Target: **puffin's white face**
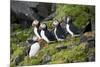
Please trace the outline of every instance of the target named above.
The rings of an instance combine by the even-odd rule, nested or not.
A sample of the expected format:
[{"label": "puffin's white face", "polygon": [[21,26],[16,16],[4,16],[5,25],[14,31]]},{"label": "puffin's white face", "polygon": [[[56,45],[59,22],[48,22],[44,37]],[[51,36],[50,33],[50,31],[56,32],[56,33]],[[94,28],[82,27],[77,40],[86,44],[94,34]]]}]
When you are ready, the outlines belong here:
[{"label": "puffin's white face", "polygon": [[46,28],[46,24],[42,24],[44,23],[40,24],[40,29],[45,29]]},{"label": "puffin's white face", "polygon": [[56,26],[60,23],[58,21],[54,21],[53,24],[55,26]]},{"label": "puffin's white face", "polygon": [[70,17],[67,17],[67,23],[69,23],[70,19]]},{"label": "puffin's white face", "polygon": [[37,36],[33,36],[33,40],[36,41],[38,40],[38,37]]},{"label": "puffin's white face", "polygon": [[39,21],[38,20],[34,20],[32,24],[32,26],[35,26],[39,24]]}]

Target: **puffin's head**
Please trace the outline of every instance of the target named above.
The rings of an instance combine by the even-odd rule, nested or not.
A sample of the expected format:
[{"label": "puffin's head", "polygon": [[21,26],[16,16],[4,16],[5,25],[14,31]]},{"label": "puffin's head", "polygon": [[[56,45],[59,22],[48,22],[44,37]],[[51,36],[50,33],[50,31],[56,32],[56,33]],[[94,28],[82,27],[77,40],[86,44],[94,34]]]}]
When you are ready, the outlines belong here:
[{"label": "puffin's head", "polygon": [[32,26],[36,26],[40,23],[39,22],[38,20],[35,20],[32,22]]},{"label": "puffin's head", "polygon": [[47,25],[45,23],[41,23],[40,25],[40,29],[47,29]]},{"label": "puffin's head", "polygon": [[53,26],[58,26],[59,22],[60,21],[56,20],[53,22]]},{"label": "puffin's head", "polygon": [[64,22],[67,23],[71,23],[72,21],[72,17],[70,16],[64,16],[63,19]]},{"label": "puffin's head", "polygon": [[67,23],[72,23],[73,20],[71,16],[68,16],[66,20]]},{"label": "puffin's head", "polygon": [[67,19],[67,16],[65,16],[63,17],[62,18],[65,23]]}]

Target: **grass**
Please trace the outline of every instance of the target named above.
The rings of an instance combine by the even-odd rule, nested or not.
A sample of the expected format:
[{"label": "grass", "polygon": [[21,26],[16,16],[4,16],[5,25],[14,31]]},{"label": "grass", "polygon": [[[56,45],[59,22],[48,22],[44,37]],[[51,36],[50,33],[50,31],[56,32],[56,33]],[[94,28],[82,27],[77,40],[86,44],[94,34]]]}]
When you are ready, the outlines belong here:
[{"label": "grass", "polygon": [[[21,56],[21,62],[18,63],[19,67],[20,66],[30,65],[28,66],[32,65],[37,65],[42,64],[41,62],[43,59],[45,54],[46,54],[50,55],[51,59],[51,61],[47,63],[50,64],[58,64],[65,63],[69,63],[74,62],[72,63],[77,62],[85,62],[87,58],[87,57],[90,53],[94,53],[95,49],[94,51],[94,48],[87,48],[87,46],[83,44],[86,44],[84,43],[78,44],[79,41],[80,43],[80,39],[79,37],[75,38],[72,38],[71,36],[71,38],[67,40],[67,38],[65,41],[59,42],[55,42],[47,45],[49,46],[47,47],[42,47],[38,53],[37,53],[36,57],[30,58],[24,54],[27,46],[16,46],[18,45],[22,45],[25,43],[17,44],[13,41],[11,41],[11,48],[13,52],[11,55],[11,67],[13,67],[15,64],[15,60],[16,56]],[[60,50],[60,51],[56,49],[56,45],[57,46],[60,45],[64,45],[69,47],[70,48]],[[21,38],[24,38],[24,35],[22,35]],[[28,39],[28,34],[27,37],[26,39]]]},{"label": "grass", "polygon": [[[91,53],[95,53],[95,47],[91,48],[88,47],[86,43],[78,43],[80,42],[80,38],[79,37],[75,38],[72,38],[69,34],[67,37],[65,41],[60,42],[56,42],[49,44],[48,43],[48,47],[42,47],[37,54],[36,57],[29,58],[25,53],[26,50],[28,46],[27,45],[25,42],[26,40],[31,39],[32,39],[33,34],[34,35],[32,27],[22,30],[18,24],[14,24],[13,26],[12,24],[13,28],[11,28],[11,42],[10,40],[11,44],[10,46],[11,48],[11,53],[10,60],[11,64],[10,65],[11,67],[15,67],[16,66],[15,64],[15,60],[16,56],[20,56],[21,57],[20,61],[21,60],[18,64],[18,66],[37,65],[42,64],[43,59],[46,54],[50,55],[51,59],[52,60],[47,63],[48,64],[54,64],[69,63],[82,62],[86,62],[88,57]],[[58,19],[61,20],[61,16],[62,17],[66,15],[70,15],[74,17],[75,17],[75,23],[74,23],[80,30],[86,23],[86,22],[90,15],[93,15],[94,18],[94,15],[87,11],[91,10],[88,8],[91,6],[87,6],[71,5],[67,5],[57,4],[56,15],[53,20],[45,21],[46,22],[49,29],[52,29],[52,23],[54,19]],[[68,47],[67,49],[57,50],[56,47],[57,46],[59,45],[64,45]]]}]

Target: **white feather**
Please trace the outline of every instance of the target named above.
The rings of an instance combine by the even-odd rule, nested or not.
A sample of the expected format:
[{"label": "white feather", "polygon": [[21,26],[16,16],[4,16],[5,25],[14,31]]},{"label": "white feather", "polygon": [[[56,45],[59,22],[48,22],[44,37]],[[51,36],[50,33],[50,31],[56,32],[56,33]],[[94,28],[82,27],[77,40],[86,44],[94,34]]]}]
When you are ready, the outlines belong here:
[{"label": "white feather", "polygon": [[37,29],[38,28],[34,27],[34,32],[36,36],[40,39],[41,39],[40,35],[38,34]]},{"label": "white feather", "polygon": [[59,37],[56,35],[56,29],[57,31],[56,27],[54,30],[54,34],[57,40],[59,41],[63,41],[64,39],[57,38]]},{"label": "white feather", "polygon": [[69,23],[70,18],[68,16],[67,20],[67,23]]},{"label": "white feather", "polygon": [[69,29],[69,25],[67,23],[66,27],[67,31],[73,36],[74,36],[74,33]]},{"label": "white feather", "polygon": [[32,24],[36,24],[35,25],[39,24],[39,21],[38,20],[34,20]]},{"label": "white feather", "polygon": [[35,56],[38,51],[39,51],[40,47],[39,43],[34,43],[31,47],[29,54],[29,57],[31,57]]},{"label": "white feather", "polygon": [[40,33],[42,38],[48,43],[50,43],[50,42],[46,36],[44,31],[42,30],[41,29],[41,33]]}]

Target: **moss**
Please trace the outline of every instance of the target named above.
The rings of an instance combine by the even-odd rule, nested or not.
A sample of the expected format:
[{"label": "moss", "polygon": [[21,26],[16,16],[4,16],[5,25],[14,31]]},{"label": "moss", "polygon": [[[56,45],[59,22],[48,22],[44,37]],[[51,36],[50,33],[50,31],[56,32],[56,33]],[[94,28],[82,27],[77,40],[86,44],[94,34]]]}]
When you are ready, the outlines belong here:
[{"label": "moss", "polygon": [[10,67],[15,67],[16,66],[14,62],[11,62],[10,65]]},{"label": "moss", "polygon": [[74,47],[70,49],[62,50],[59,52],[58,52],[52,56],[52,61],[50,63],[54,62],[52,63],[54,63],[55,60],[57,64],[57,60],[59,64],[59,61],[62,61],[67,63],[72,62],[80,62],[84,61],[85,62],[86,57],[86,53],[85,49],[83,50],[84,47],[83,47],[79,45],[80,46],[74,46]]},{"label": "moss", "polygon": [[[10,46],[12,51],[13,51],[11,55],[10,62],[11,62],[10,66],[13,67],[15,67],[15,60],[16,56],[20,56],[21,57],[21,61],[18,63],[18,67],[19,66],[35,65],[42,64],[42,61],[46,53],[47,54],[51,56],[51,61],[47,63],[50,64],[66,63],[83,62],[88,61],[86,60],[91,53],[95,53],[95,47],[91,48],[90,49],[87,45],[87,43],[80,43],[80,39],[79,37],[75,38],[74,38],[69,35],[67,35],[67,37],[65,41],[60,42],[56,42],[49,44],[48,43],[48,47],[42,47],[35,57],[29,58],[29,57],[25,55],[25,51],[27,48],[28,47],[23,45],[25,45],[25,41],[28,39],[32,39],[33,34],[34,35],[32,27],[29,28],[24,30],[20,29],[20,25],[16,25],[15,23],[16,27],[16,28],[12,29],[15,31],[11,31],[11,44]],[[52,29],[53,28],[52,23],[54,19],[62,20],[61,18],[66,15],[70,15],[74,17],[74,21],[73,23],[80,29],[84,27],[87,22],[87,21],[90,17],[90,16],[94,17],[94,12],[91,12],[95,9],[93,8],[92,10],[92,6],[86,6],[72,5],[56,4],[57,8],[55,14],[56,12],[56,16],[53,19],[53,20],[45,21],[49,29]],[[59,51],[55,47],[59,45],[64,45],[68,47],[67,49],[63,49]],[[22,45],[24,46],[21,46]]]},{"label": "moss", "polygon": [[39,64],[40,61],[38,59],[34,58],[30,58],[27,56],[26,56],[23,61],[18,65],[20,66],[24,66],[22,65],[26,66],[30,65],[28,66],[32,65],[36,65]]},{"label": "moss", "polygon": [[[70,15],[74,17],[75,21],[74,19],[74,24],[80,29],[81,28],[82,30],[82,26],[85,25],[86,25],[87,21],[90,17],[90,14],[93,18],[94,16],[95,15],[89,12],[91,12],[91,8],[93,8],[92,11],[94,10],[93,6],[88,6],[80,5],[82,6],[78,5],[67,5],[61,4],[57,4],[56,15],[54,19],[58,19],[58,20],[62,18],[62,17],[66,15]],[[94,12],[93,11],[93,13],[94,13]]]}]

